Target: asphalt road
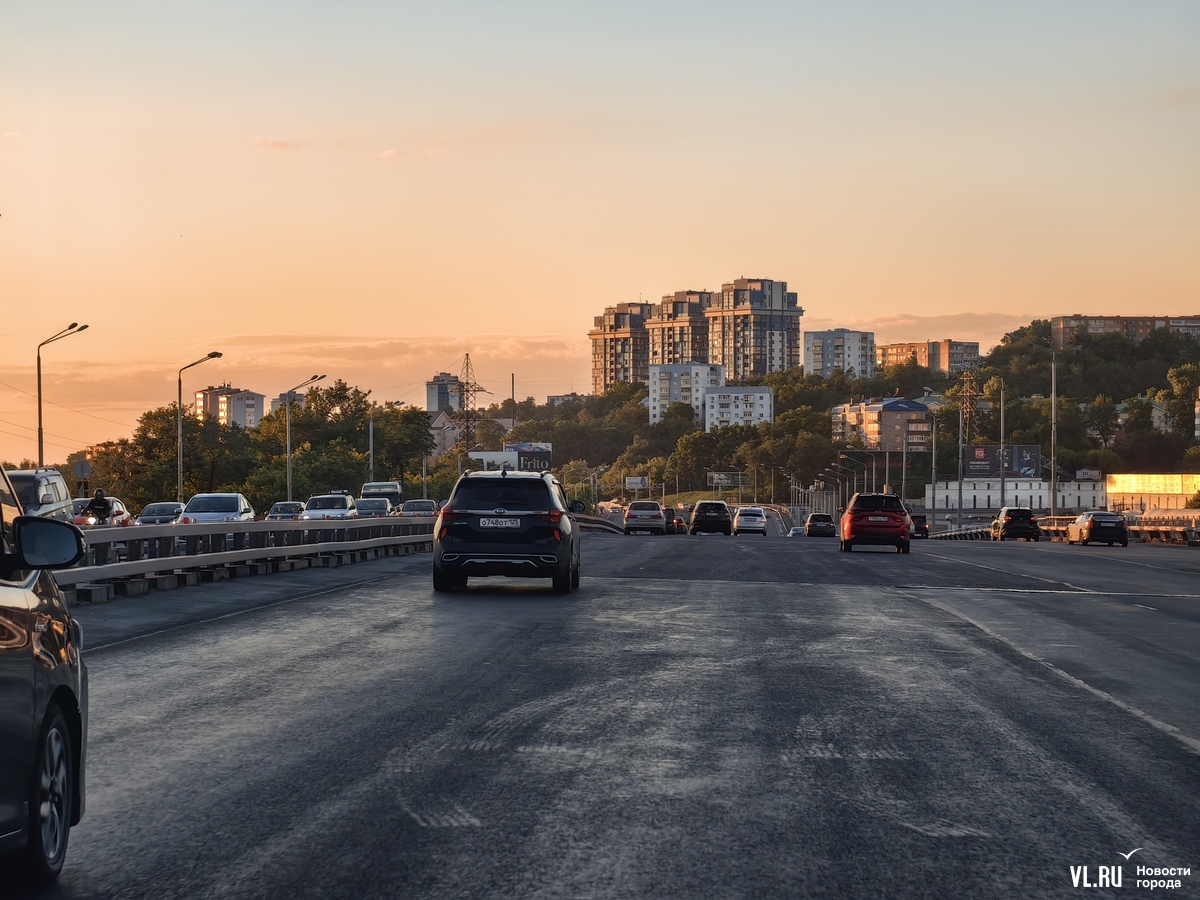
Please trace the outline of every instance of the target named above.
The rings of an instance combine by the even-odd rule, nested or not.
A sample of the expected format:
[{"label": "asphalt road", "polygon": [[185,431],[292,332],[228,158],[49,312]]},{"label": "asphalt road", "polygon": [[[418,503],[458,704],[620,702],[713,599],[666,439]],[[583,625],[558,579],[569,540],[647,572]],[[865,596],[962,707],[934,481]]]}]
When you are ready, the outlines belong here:
[{"label": "asphalt road", "polygon": [[433,595],[427,555],[206,586],[82,609],[92,686],[88,815],[75,831],[60,886],[42,894],[17,888],[15,895],[76,898],[341,897],[1070,897],[1074,877],[1097,881],[1100,866],[1121,866],[1123,888],[1090,895],[1152,896],[1136,883],[1138,866],[1192,868],[1168,896],[1200,896],[1200,552],[1178,548],[919,542],[907,556],[882,548],[838,554],[836,539],[588,535],[581,591],[559,598],[543,582],[475,581],[466,593]]}]

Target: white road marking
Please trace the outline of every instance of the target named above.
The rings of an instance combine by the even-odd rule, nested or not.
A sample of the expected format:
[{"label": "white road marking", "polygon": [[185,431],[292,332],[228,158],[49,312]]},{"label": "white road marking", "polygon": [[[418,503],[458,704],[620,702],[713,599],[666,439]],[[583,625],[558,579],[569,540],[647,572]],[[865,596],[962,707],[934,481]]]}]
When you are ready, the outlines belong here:
[{"label": "white road marking", "polygon": [[1088,589],[1075,586],[1067,582],[1021,573],[1015,573],[1009,570],[972,562],[965,560],[924,552],[922,556],[928,556],[950,562],[960,563],[1011,576],[1036,580],[1052,584],[1061,584],[1076,592],[1087,593],[1095,593]]},{"label": "white road marking", "polygon": [[1134,605],[1144,609],[1155,611],[1159,611],[1155,608],[1151,607],[1140,604],[1134,604]]}]

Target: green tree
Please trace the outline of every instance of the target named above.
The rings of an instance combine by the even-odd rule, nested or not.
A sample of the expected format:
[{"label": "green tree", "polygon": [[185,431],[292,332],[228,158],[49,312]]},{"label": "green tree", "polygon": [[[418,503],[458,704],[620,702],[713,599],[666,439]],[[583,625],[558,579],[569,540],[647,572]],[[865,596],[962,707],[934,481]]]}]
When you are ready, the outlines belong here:
[{"label": "green tree", "polygon": [[1119,415],[1116,406],[1108,396],[1101,394],[1095,397],[1088,405],[1083,412],[1083,421],[1090,432],[1094,433],[1102,448],[1108,448],[1111,444],[1120,427]]}]

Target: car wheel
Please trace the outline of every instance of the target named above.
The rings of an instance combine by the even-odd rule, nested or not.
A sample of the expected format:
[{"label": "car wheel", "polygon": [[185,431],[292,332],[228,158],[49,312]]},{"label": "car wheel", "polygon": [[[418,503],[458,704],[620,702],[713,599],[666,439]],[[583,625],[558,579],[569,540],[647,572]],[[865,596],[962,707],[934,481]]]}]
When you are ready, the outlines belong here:
[{"label": "car wheel", "polygon": [[1128,547],[1128,541],[1124,541],[1120,543],[1122,547]]},{"label": "car wheel", "polygon": [[625,528],[623,532],[625,536],[631,535],[631,530],[627,528]]},{"label": "car wheel", "polygon": [[1080,540],[1080,545],[1085,547],[1089,545],[1089,540],[1083,539]]},{"label": "car wheel", "polygon": [[435,592],[449,592],[453,590],[454,585],[453,580],[449,574],[441,570],[435,566],[433,572],[433,588]]},{"label": "car wheel", "polygon": [[1034,542],[1039,542],[1040,538],[1041,537],[1033,537],[1031,540]]},{"label": "car wheel", "polygon": [[38,883],[49,884],[59,876],[65,859],[73,810],[74,776],[70,736],[64,715],[55,704],[48,708],[39,742],[31,784],[27,845],[24,849],[26,870]]},{"label": "car wheel", "polygon": [[903,541],[898,547],[898,551],[906,554],[910,552],[910,541]]},{"label": "car wheel", "polygon": [[732,534],[732,532],[728,530],[727,530],[724,532],[725,536],[731,536]]},{"label": "car wheel", "polygon": [[552,578],[552,589],[553,593],[562,595],[569,594],[572,588],[572,572],[569,570],[560,574],[555,574]]},{"label": "car wheel", "polygon": [[580,568],[577,564],[572,570],[571,581],[571,589],[579,589],[581,577]]},{"label": "car wheel", "polygon": [[1074,545],[1074,541],[1068,537],[1067,540],[1068,545]]}]

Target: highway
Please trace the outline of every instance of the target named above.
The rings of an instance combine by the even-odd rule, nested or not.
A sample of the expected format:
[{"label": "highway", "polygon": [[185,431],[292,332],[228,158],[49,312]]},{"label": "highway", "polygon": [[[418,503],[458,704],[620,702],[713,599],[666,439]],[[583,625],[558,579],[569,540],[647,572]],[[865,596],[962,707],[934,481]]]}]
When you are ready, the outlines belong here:
[{"label": "highway", "polygon": [[14,896],[67,898],[704,897],[1071,897],[1079,883],[1122,875],[1121,890],[1094,889],[1094,896],[1150,896],[1137,867],[1192,869],[1167,896],[1200,896],[1200,551],[1156,546],[1072,548],[1063,544],[915,542],[908,556],[880,547],[839,554],[836,539],[587,534],[581,590],[554,597],[547,582],[474,580],[466,593],[434,595],[427,554],[164,592],[77,610],[85,629],[92,686],[87,816],[73,834],[61,884],[44,894],[19,886]]}]

